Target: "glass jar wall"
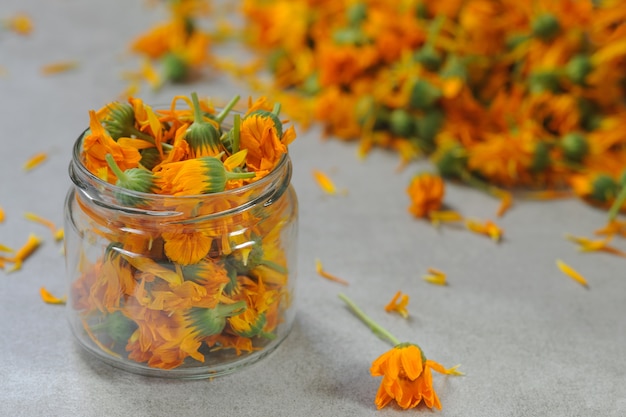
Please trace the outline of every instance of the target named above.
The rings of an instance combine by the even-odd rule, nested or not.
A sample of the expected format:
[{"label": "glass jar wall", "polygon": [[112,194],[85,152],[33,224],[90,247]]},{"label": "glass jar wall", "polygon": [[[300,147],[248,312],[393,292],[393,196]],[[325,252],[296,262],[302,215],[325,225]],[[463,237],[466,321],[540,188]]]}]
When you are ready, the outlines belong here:
[{"label": "glass jar wall", "polygon": [[74,185],[67,194],[65,216],[66,245],[65,250],[69,289],[68,316],[75,337],[82,346],[110,364],[140,374],[180,378],[206,378],[228,373],[258,360],[276,348],[289,332],[295,315],[296,246],[297,240],[297,197],[290,183],[291,163],[288,154],[284,155],[273,171],[260,180],[236,189],[207,195],[179,197],[136,192],[120,188],[101,180],[86,169],[81,157],[81,137],[75,145],[69,172]]}]

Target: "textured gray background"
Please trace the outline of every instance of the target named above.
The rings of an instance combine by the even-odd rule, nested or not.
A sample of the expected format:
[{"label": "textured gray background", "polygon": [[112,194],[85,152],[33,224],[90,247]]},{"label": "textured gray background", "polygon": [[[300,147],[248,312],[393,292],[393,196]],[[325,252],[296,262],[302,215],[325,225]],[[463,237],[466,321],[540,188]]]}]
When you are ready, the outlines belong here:
[{"label": "textured gray background", "polygon": [[[72,143],[88,122],[87,112],[117,98],[127,84],[120,77],[123,70],[136,69],[138,62],[123,55],[129,40],[163,17],[159,11],[146,11],[144,2],[121,0],[4,0],[0,9],[1,18],[20,10],[32,14],[36,31],[28,38],[0,32],[0,65],[7,71],[0,79],[0,202],[8,217],[0,227],[0,243],[18,248],[32,231],[46,238],[46,242],[17,274],[0,274],[0,416],[341,416],[394,415],[402,413],[393,405],[377,412],[373,403],[379,381],[368,375],[369,364],[389,347],[351,315],[336,295],[343,291],[400,339],[420,343],[427,355],[449,367],[460,362],[466,377],[434,377],[443,408],[440,416],[626,416],[626,259],[603,254],[581,254],[563,237],[567,233],[588,236],[604,223],[604,214],[575,200],[547,202],[520,201],[500,222],[506,233],[501,245],[462,230],[436,229],[407,215],[405,188],[412,173],[430,166],[424,161],[397,173],[398,156],[378,150],[363,160],[357,159],[357,145],[322,139],[319,129],[301,130],[291,150],[295,171],[293,179],[300,201],[298,316],[292,333],[273,355],[239,373],[209,381],[179,381],[140,377],[111,368],[82,353],[73,343],[62,307],[42,304],[37,290],[43,285],[58,295],[65,291],[64,265],[59,246],[50,239],[46,229],[22,219],[28,210],[62,223],[64,197],[69,185],[66,171]],[[140,96],[150,103],[166,103],[175,94],[198,93],[226,99],[236,93],[247,96],[244,86],[217,74],[193,85],[164,88],[161,92],[142,91]],[[448,185],[446,202],[467,216],[485,219],[493,216],[499,203],[482,194],[464,187]],[[398,289],[411,296],[409,321],[384,312],[382,308]],[[312,168],[330,172],[338,187],[350,190],[346,196],[325,196],[312,179]],[[71,72],[43,78],[40,66],[63,59],[77,59],[81,67]],[[588,277],[590,288],[585,289],[561,274],[554,264],[560,257]],[[450,286],[438,288],[420,279],[429,265],[448,272]],[[322,259],[327,270],[350,281],[348,288],[316,276],[314,258]],[[50,159],[36,170],[24,174],[21,164],[37,151],[49,151]],[[415,412],[429,414],[422,406]]]}]

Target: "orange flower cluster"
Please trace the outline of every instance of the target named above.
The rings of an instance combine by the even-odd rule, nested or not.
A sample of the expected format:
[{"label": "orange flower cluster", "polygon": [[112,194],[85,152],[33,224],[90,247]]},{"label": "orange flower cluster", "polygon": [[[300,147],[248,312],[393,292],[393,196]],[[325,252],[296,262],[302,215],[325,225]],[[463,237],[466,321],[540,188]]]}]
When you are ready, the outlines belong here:
[{"label": "orange flower cluster", "polygon": [[[110,188],[115,206],[124,208],[112,213],[77,196],[73,203],[82,214],[76,220],[93,239],[82,237],[88,247],[79,247],[80,259],[76,262],[69,303],[80,319],[79,325],[100,350],[114,357],[121,357],[156,368],[169,369],[191,364],[215,363],[206,357],[217,350],[232,349],[237,354],[259,350],[275,337],[290,303],[289,277],[283,239],[290,216],[289,202],[280,198],[272,202],[272,214],[252,209],[236,210],[246,198],[258,198],[259,191],[250,186],[270,174],[285,157],[287,146],[296,136],[293,127],[285,128],[278,117],[279,106],[271,107],[264,98],[251,102],[245,115],[236,114],[229,129],[224,121],[236,99],[219,113],[194,93],[191,98],[176,96],[169,109],[155,110],[134,97],[126,103],[113,102],[97,112],[90,111],[90,129],[85,132],[80,143],[81,162],[101,185]],[[171,221],[148,214],[155,210],[173,211],[183,216],[181,220]],[[187,101],[189,108],[176,109],[177,100]]]},{"label": "orange flower cluster", "polygon": [[[130,45],[131,51],[145,58],[144,65],[138,78],[147,79],[154,88],[160,87],[164,82],[183,82],[197,77],[211,62],[210,48],[211,44],[211,35],[200,27],[199,18],[208,15],[210,11],[209,2],[205,0],[177,0],[165,2],[169,15],[169,20],[160,24],[156,25],[137,37]],[[159,65],[160,72],[155,68],[155,64]]]},{"label": "orange flower cluster", "polygon": [[249,42],[256,51],[266,53],[276,88],[292,90],[301,98],[301,106],[290,109],[310,113],[314,119],[323,123],[328,134],[348,139],[360,137],[364,151],[375,145],[396,149],[406,161],[417,155],[429,155],[443,177],[457,179],[502,197],[499,188],[532,187],[555,189],[570,185],[581,198],[608,207],[625,184],[622,178],[626,171],[626,72],[626,10],[620,0],[499,1],[479,0],[443,2],[435,0],[409,0],[393,2],[374,0],[345,1],[315,0],[245,0],[243,10]]}]

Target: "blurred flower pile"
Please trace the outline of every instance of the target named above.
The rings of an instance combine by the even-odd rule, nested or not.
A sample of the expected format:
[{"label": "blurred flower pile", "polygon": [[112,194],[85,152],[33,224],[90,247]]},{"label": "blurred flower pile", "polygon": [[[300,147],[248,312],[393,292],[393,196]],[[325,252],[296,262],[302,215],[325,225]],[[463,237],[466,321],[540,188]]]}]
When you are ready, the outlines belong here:
[{"label": "blurred flower pile", "polygon": [[505,199],[504,189],[514,188],[558,190],[569,186],[581,199],[609,208],[623,186],[626,169],[626,9],[619,0],[500,1],[480,0],[457,1],[407,0],[392,2],[377,0],[245,0],[243,9],[247,42],[253,50],[265,55],[276,88],[297,92],[301,102],[291,117],[300,120],[307,117],[324,125],[327,134],[346,139],[359,138],[363,152],[376,145],[397,150],[405,162],[424,155],[432,159],[441,176],[460,180]]}]

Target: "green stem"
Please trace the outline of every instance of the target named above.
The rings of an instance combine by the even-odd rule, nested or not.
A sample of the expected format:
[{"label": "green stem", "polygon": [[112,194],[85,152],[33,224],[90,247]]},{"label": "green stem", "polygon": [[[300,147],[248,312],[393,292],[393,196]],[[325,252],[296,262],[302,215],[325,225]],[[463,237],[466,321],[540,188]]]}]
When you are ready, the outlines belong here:
[{"label": "green stem", "polygon": [[274,262],[267,260],[261,260],[258,264],[263,265],[280,273],[286,273],[288,272],[287,268]]},{"label": "green stem", "polygon": [[241,96],[237,95],[236,94],[229,102],[221,111],[216,117],[215,115],[215,120],[216,120],[221,123],[228,114],[233,108],[239,100]]},{"label": "green stem", "polygon": [[197,124],[205,123],[204,121],[202,112],[200,106],[199,100],[196,92],[192,92],[191,95],[192,102],[193,106],[194,116],[194,123],[199,123]]},{"label": "green stem", "polygon": [[119,167],[111,154],[106,154],[105,158],[108,165],[115,175],[117,177],[118,181],[120,180],[125,181],[127,180],[126,175]]},{"label": "green stem", "polygon": [[623,205],[626,200],[626,185],[623,185],[622,188],[610,208],[608,215],[609,221],[610,221],[614,220]]},{"label": "green stem", "polygon": [[502,195],[503,191],[496,187],[492,186],[486,182],[479,179],[472,175],[470,172],[463,170],[460,174],[460,179],[465,183],[477,189],[485,192],[495,197],[498,197]]},{"label": "green stem", "polygon": [[279,103],[275,103],[273,107],[272,112],[274,115],[279,116],[279,115],[281,108],[281,104]]},{"label": "green stem", "polygon": [[232,142],[232,152],[233,154],[238,152],[240,147],[240,130],[241,118],[239,114],[235,114],[234,117],[233,123],[234,123],[233,127]]},{"label": "green stem", "polygon": [[226,178],[227,180],[240,179],[245,179],[252,178],[256,176],[256,172],[239,172],[225,171],[226,173]]},{"label": "green stem", "polygon": [[353,301],[343,294],[339,292],[338,297],[345,302],[355,315],[369,327],[373,332],[375,334],[382,339],[391,342],[395,346],[401,343],[398,339],[364,313]]}]

